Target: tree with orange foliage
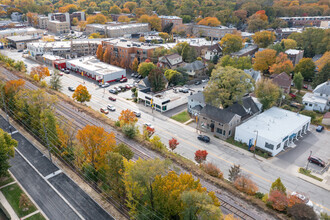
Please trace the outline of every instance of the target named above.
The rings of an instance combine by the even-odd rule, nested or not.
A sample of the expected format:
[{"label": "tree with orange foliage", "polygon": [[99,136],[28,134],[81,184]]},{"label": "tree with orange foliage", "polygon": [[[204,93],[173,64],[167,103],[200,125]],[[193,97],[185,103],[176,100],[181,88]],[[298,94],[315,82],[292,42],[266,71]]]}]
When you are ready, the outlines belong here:
[{"label": "tree with orange foliage", "polygon": [[121,13],[125,13],[126,14],[130,13],[130,10],[127,8],[123,8],[121,11]]},{"label": "tree with orange foliage", "polygon": [[97,23],[98,24],[105,24],[107,22],[107,18],[102,14],[98,14],[96,15],[88,16],[87,19],[87,24]]},{"label": "tree with orange foliage", "polygon": [[96,54],[97,59],[102,60],[103,60],[103,48],[101,44],[99,44],[97,49]]},{"label": "tree with orange foliage", "polygon": [[265,20],[263,21],[268,21],[268,17],[265,13],[265,10],[260,10],[256,12],[255,15],[258,15],[260,19]]},{"label": "tree with orange foliage", "polygon": [[137,9],[137,5],[138,6],[136,2],[129,1],[127,2],[123,5],[124,8],[128,8],[131,13],[136,7]]},{"label": "tree with orange foliage", "polygon": [[282,52],[276,57],[275,65],[274,63],[270,68],[269,71],[272,74],[279,74],[283,72],[290,74],[294,69],[292,62],[288,59],[287,54],[286,54]]},{"label": "tree with orange foliage", "polygon": [[195,153],[195,161],[199,164],[203,163],[205,161],[208,154],[206,150],[197,150]]},{"label": "tree with orange foliage", "polygon": [[19,80],[13,80],[7,81],[4,87],[4,89],[6,96],[10,96],[15,94],[16,93],[23,87],[24,87],[25,83],[26,82],[22,79],[17,79]]},{"label": "tree with orange foliage", "polygon": [[239,190],[242,192],[244,192],[249,195],[253,195],[258,191],[258,187],[257,186],[252,180],[245,176],[241,175],[242,176],[237,177],[234,183],[234,186]]},{"label": "tree with orange foliage", "polygon": [[121,125],[130,124],[135,124],[137,121],[138,120],[135,114],[131,110],[127,109],[126,110],[122,110],[120,114],[119,118],[118,118],[121,123]]},{"label": "tree with orange foliage", "polygon": [[149,16],[147,15],[142,15],[138,20],[139,23],[149,23],[151,27],[152,30],[160,31],[161,29],[161,19],[156,15]]},{"label": "tree with orange foliage", "polygon": [[224,220],[240,220],[237,218],[235,218],[233,214],[229,214],[225,216]]},{"label": "tree with orange foliage", "polygon": [[288,205],[289,208],[295,205],[296,204],[304,203],[304,201],[303,201],[296,195],[289,195],[287,199]]},{"label": "tree with orange foliage", "polygon": [[36,80],[37,81],[39,81],[47,76],[49,76],[50,75],[49,70],[47,67],[43,66],[39,65],[41,66],[34,67],[31,69],[30,76]]},{"label": "tree with orange foliage", "polygon": [[83,154],[84,156],[85,162],[90,163],[97,171],[104,166],[106,162],[105,158],[108,151],[112,151],[115,147],[116,143],[115,136],[113,132],[109,133],[104,130],[104,128],[96,126],[91,125],[87,125],[82,129],[78,130],[76,137],[79,143],[82,147]]},{"label": "tree with orange foliage", "polygon": [[260,32],[256,32],[252,37],[253,41],[258,45],[258,47],[262,48],[266,48],[266,47],[274,42],[276,38],[275,35],[275,33],[271,31],[262,31]]},{"label": "tree with orange foliage", "polygon": [[176,140],[178,139],[173,138],[169,140],[169,147],[173,152],[179,144],[180,143]]},{"label": "tree with orange foliage", "polygon": [[82,103],[88,101],[90,101],[91,97],[91,96],[88,91],[86,87],[80,84],[75,90],[72,96],[73,99]]},{"label": "tree with orange foliage", "polygon": [[203,19],[198,22],[198,25],[202,25],[214,27],[218,26],[222,23],[215,17],[207,17]]},{"label": "tree with orange foliage", "polygon": [[262,71],[264,73],[268,73],[269,68],[275,63],[276,59],[276,51],[271,49],[266,49],[262,51],[256,53],[255,56],[253,67],[256,70]]},{"label": "tree with orange foliage", "polygon": [[102,58],[103,62],[108,63],[110,63],[110,60],[111,56],[109,48],[106,48],[104,53],[103,56],[103,60]]},{"label": "tree with orange foliage", "polygon": [[36,13],[28,12],[26,15],[27,19],[29,24],[35,27],[36,26],[38,25],[38,14]]},{"label": "tree with orange foliage", "polygon": [[287,199],[286,194],[281,191],[277,190],[272,190],[269,195],[268,202],[270,202],[272,206],[275,210],[282,211],[284,211],[286,208],[288,204],[288,203]]},{"label": "tree with orange foliage", "polygon": [[263,29],[268,25],[268,19],[267,15],[266,15],[264,10],[260,10],[262,11],[257,11],[256,13],[249,17],[248,22],[248,30],[252,31],[253,32]]},{"label": "tree with orange foliage", "polygon": [[61,13],[65,13],[67,12],[71,13],[77,11],[78,11],[78,7],[74,4],[69,4],[65,6],[59,8],[59,12]]},{"label": "tree with orange foliage", "polygon": [[137,57],[136,59],[135,57],[132,63],[131,68],[133,72],[137,72],[139,64],[138,61]]},{"label": "tree with orange foliage", "polygon": [[123,15],[118,17],[118,22],[121,22],[126,23],[130,21],[130,20],[131,19],[126,16]]}]

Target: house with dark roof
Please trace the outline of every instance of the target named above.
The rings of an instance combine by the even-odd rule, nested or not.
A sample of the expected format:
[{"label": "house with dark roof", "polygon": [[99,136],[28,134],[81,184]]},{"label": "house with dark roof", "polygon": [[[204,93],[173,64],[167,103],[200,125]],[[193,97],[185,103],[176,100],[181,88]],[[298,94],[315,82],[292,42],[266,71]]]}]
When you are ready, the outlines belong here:
[{"label": "house with dark roof", "polygon": [[172,55],[167,55],[160,57],[159,56],[158,64],[156,64],[160,67],[165,68],[172,69],[184,66],[185,64],[185,62],[183,62],[182,56],[181,56],[178,54],[170,54]]},{"label": "house with dark roof", "polygon": [[183,67],[187,72],[189,76],[193,77],[197,77],[205,75],[207,66],[201,61],[199,60],[197,60],[191,63],[188,63],[184,66]]},{"label": "house with dark roof", "polygon": [[211,46],[206,49],[202,50],[202,54],[204,51],[204,54],[203,58],[207,60],[213,60],[213,59],[216,55],[219,59],[220,56],[222,56],[222,49],[220,45],[219,44],[215,44]]},{"label": "house with dark roof", "polygon": [[290,76],[287,73],[283,72],[281,73],[271,77],[273,83],[277,85],[281,88],[282,88],[285,93],[289,93],[290,92],[291,84],[292,81]]},{"label": "house with dark roof", "polygon": [[221,109],[217,107],[212,106],[205,103],[204,96],[202,92],[197,93],[189,96],[188,99],[188,111],[191,115],[196,116],[198,115],[198,128],[205,132],[211,133],[222,139],[226,139],[232,135],[235,131],[235,127],[248,119],[260,113],[261,111],[256,104],[253,99],[249,96],[242,98],[241,102],[237,102],[225,109]]}]

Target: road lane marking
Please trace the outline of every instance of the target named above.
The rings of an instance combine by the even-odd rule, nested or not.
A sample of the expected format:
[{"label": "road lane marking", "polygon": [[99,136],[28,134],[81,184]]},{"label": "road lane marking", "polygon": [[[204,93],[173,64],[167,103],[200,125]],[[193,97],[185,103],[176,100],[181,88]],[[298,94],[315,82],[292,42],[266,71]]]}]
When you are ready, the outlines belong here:
[{"label": "road lane marking", "polygon": [[58,170],[46,176],[45,179],[47,179],[47,180],[63,172],[62,171],[61,169]]}]

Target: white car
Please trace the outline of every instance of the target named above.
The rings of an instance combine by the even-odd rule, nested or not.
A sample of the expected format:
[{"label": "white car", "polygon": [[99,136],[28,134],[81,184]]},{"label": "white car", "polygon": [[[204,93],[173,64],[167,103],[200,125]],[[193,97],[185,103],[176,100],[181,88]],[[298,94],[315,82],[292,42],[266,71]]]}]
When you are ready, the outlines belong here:
[{"label": "white car", "polygon": [[115,111],[116,110],[115,106],[111,105],[107,105],[107,109],[111,111]]},{"label": "white car", "polygon": [[101,87],[104,88],[109,87],[111,85],[108,83],[104,83],[106,84],[102,84]]},{"label": "white car", "polygon": [[292,192],[291,194],[292,196],[296,196],[297,197],[301,200],[307,205],[313,208],[313,203],[305,196],[296,192]]},{"label": "white car", "polygon": [[144,126],[152,128],[154,128],[154,126],[150,123],[144,123]]}]

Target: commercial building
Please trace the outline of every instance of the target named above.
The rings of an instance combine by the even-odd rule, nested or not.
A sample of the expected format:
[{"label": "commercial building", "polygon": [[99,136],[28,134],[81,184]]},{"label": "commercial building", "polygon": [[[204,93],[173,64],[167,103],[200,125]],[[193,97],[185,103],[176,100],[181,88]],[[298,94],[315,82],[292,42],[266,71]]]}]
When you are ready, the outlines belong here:
[{"label": "commercial building", "polygon": [[104,83],[107,82],[115,81],[116,79],[120,79],[124,77],[126,77],[126,70],[100,61],[94,56],[85,56],[87,57],[83,57],[66,61],[66,68],[67,68],[79,74],[89,78],[97,81],[100,82],[104,81]]},{"label": "commercial building", "polygon": [[78,21],[85,21],[86,19],[85,12],[81,11],[76,11],[78,12],[72,12],[74,13],[70,14],[70,22],[71,24],[74,18],[77,18]]},{"label": "commercial building", "polygon": [[209,37],[210,39],[219,40],[227,34],[227,33],[232,34],[234,30],[238,30],[236,28],[232,28],[224,26],[220,26],[214,27],[202,25],[190,24],[188,24],[187,32],[190,32],[193,36],[200,37]]},{"label": "commercial building", "polygon": [[160,20],[161,18],[161,23],[162,29],[167,25],[172,23],[173,25],[173,29],[176,26],[182,25],[182,18],[181,18],[177,16],[159,16]]},{"label": "commercial building", "polygon": [[321,21],[328,21],[330,20],[330,16],[314,16],[312,17],[279,17],[279,19],[283,20],[287,22],[288,22],[288,26],[291,27],[309,26],[315,26],[320,27]]},{"label": "commercial building", "polygon": [[303,58],[304,50],[288,49],[290,50],[286,50],[285,52],[288,56],[289,60],[290,59],[294,66],[298,64],[301,59]]},{"label": "commercial building", "polygon": [[60,41],[50,42],[40,42],[28,43],[27,45],[27,49],[29,53],[29,54],[32,58],[36,58],[37,56],[41,56],[45,54],[49,54],[62,57],[65,58],[73,58],[90,55],[95,55],[98,45],[101,44],[101,40],[105,40],[103,39],[87,39],[85,40]]},{"label": "commercial building", "polygon": [[123,63],[127,68],[132,63],[135,58],[137,58],[138,62],[143,62],[148,59],[150,60],[152,59],[153,51],[160,46],[146,43],[141,43],[137,42],[129,41],[125,39],[109,39],[111,40],[106,40],[102,41],[102,44],[104,48],[108,48],[108,51],[110,51],[111,58],[114,59],[120,63]]},{"label": "commercial building", "polygon": [[283,39],[287,39],[290,34],[295,33],[301,33],[303,30],[303,28],[280,28],[275,30],[275,34],[278,41],[281,41]]},{"label": "commercial building", "polygon": [[68,22],[70,21],[70,17],[69,13],[49,13],[48,15],[49,21],[53,21],[54,20],[62,22]]},{"label": "commercial building", "polygon": [[39,36],[43,36],[45,32],[45,30],[38,29],[31,27],[27,27],[29,28],[17,28],[2,30],[0,32],[0,38],[3,38],[16,35],[20,35],[23,36],[28,35]]},{"label": "commercial building", "polygon": [[237,52],[232,53],[231,55],[233,56],[240,57],[247,56],[251,56],[255,54],[258,50],[258,46],[256,45],[252,45],[248,46],[244,48]]},{"label": "commercial building", "polygon": [[145,23],[127,23],[111,22],[113,23],[101,25],[103,24],[90,24],[86,25],[86,29],[85,31],[87,35],[89,35],[93,33],[99,33],[106,36],[106,37],[111,38],[121,37],[125,35],[132,34],[145,33],[150,31],[150,29],[149,24]]},{"label": "commercial building", "polygon": [[48,24],[49,18],[46,16],[40,15],[42,16],[38,16],[38,28],[42,29],[46,29],[48,28]]},{"label": "commercial building", "polygon": [[65,21],[64,22],[56,20],[49,20],[48,23],[48,31],[55,34],[59,35],[62,34],[70,33],[70,23]]},{"label": "commercial building", "polygon": [[18,50],[22,50],[26,48],[26,44],[30,42],[36,41],[40,39],[40,37],[31,35],[27,35],[23,36],[14,36],[6,37],[6,38],[8,41],[8,45],[10,45],[12,47],[17,49]]},{"label": "commercial building", "polygon": [[60,66],[57,64],[61,63],[65,63],[66,61],[66,59],[62,57],[57,56],[49,54],[44,54],[43,56],[39,56],[38,55],[37,60],[46,64],[55,68],[60,69],[64,68],[66,66]]},{"label": "commercial building", "polygon": [[256,116],[244,123],[236,127],[235,134],[235,140],[244,143],[248,144],[250,146],[254,144],[256,139],[256,147],[268,152],[273,156],[277,155],[280,152],[284,149],[290,146],[293,142],[307,133],[311,121],[310,117],[276,107],[272,107],[272,108]]},{"label": "commercial building", "polygon": [[310,110],[311,111],[315,110],[317,111],[324,112],[330,109],[330,82],[328,79],[328,81],[321,84],[316,87],[313,91],[313,93],[307,93],[303,96],[303,100],[302,101],[304,105],[306,110]]}]

